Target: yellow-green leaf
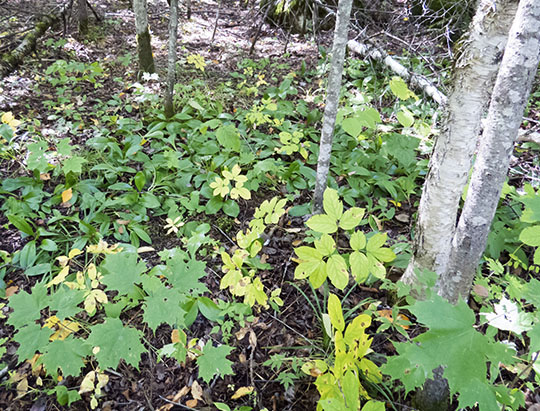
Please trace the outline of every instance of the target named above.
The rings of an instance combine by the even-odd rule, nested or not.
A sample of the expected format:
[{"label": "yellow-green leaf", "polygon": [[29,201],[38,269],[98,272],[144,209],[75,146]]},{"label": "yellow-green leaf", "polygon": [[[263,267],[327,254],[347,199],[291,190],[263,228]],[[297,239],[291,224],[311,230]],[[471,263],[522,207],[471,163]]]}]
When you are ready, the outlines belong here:
[{"label": "yellow-green leaf", "polygon": [[323,207],[326,214],[331,217],[336,221],[340,219],[343,213],[343,205],[339,198],[337,191],[331,188],[327,188],[324,193],[323,198]]},{"label": "yellow-green leaf", "polygon": [[368,278],[370,269],[370,265],[367,257],[362,253],[358,251],[354,251],[349,257],[349,261],[351,268],[351,272],[353,276],[358,283],[362,283]]},{"label": "yellow-green leaf", "polygon": [[355,231],[351,236],[350,241],[350,245],[353,250],[358,251],[362,249],[366,246],[366,238],[364,233],[360,231]]},{"label": "yellow-green leaf", "polygon": [[320,233],[329,234],[333,233],[337,231],[337,221],[329,215],[323,214],[318,215],[314,215],[305,223],[309,228]]},{"label": "yellow-green leaf", "polygon": [[330,293],[328,300],[328,312],[332,324],[338,331],[342,332],[345,327],[345,323],[342,310],[340,301],[338,297],[334,294]]},{"label": "yellow-green leaf", "polygon": [[328,260],[326,269],[327,275],[334,286],[342,291],[347,285],[349,280],[349,276],[347,268],[347,264],[342,256],[338,254],[333,254]]},{"label": "yellow-green leaf", "polygon": [[344,212],[339,222],[339,227],[345,230],[351,230],[359,225],[364,215],[365,209],[357,207],[353,207]]}]

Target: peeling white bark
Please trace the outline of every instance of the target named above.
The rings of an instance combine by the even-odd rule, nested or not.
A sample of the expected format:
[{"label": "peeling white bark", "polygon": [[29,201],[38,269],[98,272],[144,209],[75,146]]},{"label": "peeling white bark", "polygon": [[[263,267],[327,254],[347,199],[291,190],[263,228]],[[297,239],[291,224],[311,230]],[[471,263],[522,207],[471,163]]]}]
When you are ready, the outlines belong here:
[{"label": "peeling white bark", "polygon": [[461,52],[455,64],[453,84],[443,120],[443,128],[435,144],[419,207],[413,257],[401,281],[411,284],[416,281],[415,270],[429,269],[440,275],[445,272],[450,252],[451,242],[455,229],[460,199],[467,181],[481,126],[481,119],[486,109],[502,55],[506,44],[508,32],[517,8],[517,0],[480,0],[476,14],[471,24],[468,37],[461,46]]},{"label": "peeling white bark", "polygon": [[339,0],[338,9],[333,44],[331,65],[327,89],[326,102],[324,113],[317,169],[315,190],[313,201],[313,209],[314,213],[321,213],[323,209],[323,194],[326,188],[329,169],[334,129],[338,108],[344,60],[348,35],[348,30],[352,5],[352,0]]},{"label": "peeling white bark", "polygon": [[446,272],[440,278],[440,294],[453,303],[460,297],[467,299],[470,291],[478,263],[485,249],[490,228],[498,203],[523,115],[540,59],[540,0],[521,0],[512,28],[511,28],[507,45],[493,92],[485,128],[480,143],[466,199],[452,243],[451,253]]}]

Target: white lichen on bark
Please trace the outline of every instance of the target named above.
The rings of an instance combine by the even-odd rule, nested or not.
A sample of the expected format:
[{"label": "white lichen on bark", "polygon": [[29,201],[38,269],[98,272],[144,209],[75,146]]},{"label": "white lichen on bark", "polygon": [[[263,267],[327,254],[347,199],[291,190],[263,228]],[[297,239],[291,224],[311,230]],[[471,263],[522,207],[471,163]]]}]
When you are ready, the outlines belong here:
[{"label": "white lichen on bark", "polygon": [[345,53],[348,36],[348,31],[350,16],[352,5],[352,0],[340,0],[338,6],[338,10],[335,27],[330,71],[329,75],[320,144],[316,178],[316,183],[313,201],[313,213],[321,213],[323,209],[323,193],[326,188],[329,170],[334,128],[338,109],[341,84]]}]

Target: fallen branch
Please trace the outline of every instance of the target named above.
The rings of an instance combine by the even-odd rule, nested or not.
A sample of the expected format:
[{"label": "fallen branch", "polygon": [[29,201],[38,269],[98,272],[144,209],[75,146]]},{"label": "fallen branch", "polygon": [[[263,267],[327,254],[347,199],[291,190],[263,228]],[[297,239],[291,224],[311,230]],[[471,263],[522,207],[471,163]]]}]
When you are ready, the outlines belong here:
[{"label": "fallen branch", "polygon": [[54,24],[59,21],[60,15],[47,15],[42,18],[31,32],[25,35],[23,40],[19,46],[12,51],[3,55],[0,64],[0,78],[2,78],[13,71],[17,66],[21,64],[25,56],[31,53],[36,48],[37,40]]},{"label": "fallen branch", "polygon": [[360,55],[383,63],[402,78],[410,83],[414,87],[420,88],[436,102],[440,105],[446,104],[447,98],[445,94],[440,91],[428,80],[423,76],[411,72],[397,61],[382,50],[374,46],[363,44],[353,40],[350,40],[347,45],[350,50]]}]

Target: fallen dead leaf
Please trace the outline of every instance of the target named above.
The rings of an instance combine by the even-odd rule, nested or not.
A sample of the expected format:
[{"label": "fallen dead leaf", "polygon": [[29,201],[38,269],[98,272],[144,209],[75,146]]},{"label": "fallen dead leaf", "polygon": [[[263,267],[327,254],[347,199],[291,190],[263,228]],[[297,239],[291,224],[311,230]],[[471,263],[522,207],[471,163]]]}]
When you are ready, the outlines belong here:
[{"label": "fallen dead leaf", "polygon": [[13,295],[18,291],[19,287],[17,286],[10,286],[12,287],[8,287],[5,292],[6,297],[9,297]]},{"label": "fallen dead leaf", "polygon": [[251,394],[254,390],[254,387],[252,386],[248,386],[244,387],[241,387],[235,391],[235,392],[231,397],[232,400],[235,400],[247,395]]},{"label": "fallen dead leaf", "polygon": [[63,191],[61,195],[62,201],[63,203],[67,203],[72,197],[73,196],[72,189],[70,188],[68,189]]},{"label": "fallen dead leaf", "polygon": [[204,401],[203,396],[203,390],[199,383],[195,380],[196,381],[193,381],[191,388],[191,395],[192,395],[194,399]]},{"label": "fallen dead leaf", "polygon": [[198,404],[198,400],[196,399],[192,399],[187,401],[186,402],[186,406],[191,408],[195,408],[197,405]]}]

